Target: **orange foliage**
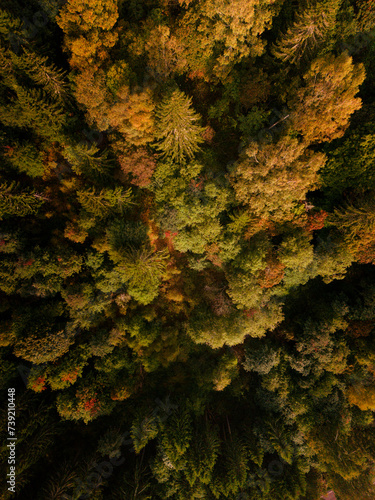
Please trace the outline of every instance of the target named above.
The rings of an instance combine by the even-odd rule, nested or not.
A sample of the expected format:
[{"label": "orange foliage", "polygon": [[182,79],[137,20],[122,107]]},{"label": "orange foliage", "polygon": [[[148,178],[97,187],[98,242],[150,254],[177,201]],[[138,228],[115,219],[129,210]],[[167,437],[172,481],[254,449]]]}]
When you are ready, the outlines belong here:
[{"label": "orange foliage", "polygon": [[352,337],[356,338],[361,337],[367,337],[373,329],[374,325],[373,321],[367,320],[351,320],[346,330],[345,331],[346,334],[351,336]]},{"label": "orange foliage", "polygon": [[329,214],[325,211],[323,210],[319,210],[321,211],[310,213],[308,216],[307,230],[311,232],[315,230],[323,229],[325,220]]},{"label": "orange foliage", "polygon": [[280,283],[284,276],[285,265],[279,261],[272,255],[268,260],[267,267],[259,273],[258,280],[259,285],[263,288],[270,288]]},{"label": "orange foliage", "polygon": [[45,383],[46,379],[46,377],[40,376],[34,381],[31,387],[33,391],[38,392],[40,392],[46,389]]},{"label": "orange foliage", "polygon": [[64,374],[61,376],[61,380],[64,381],[69,382],[73,384],[77,379],[79,371],[78,368],[74,371],[69,373]]},{"label": "orange foliage", "polygon": [[202,135],[204,141],[211,145],[214,137],[216,133],[215,134],[215,130],[210,126],[207,126]]},{"label": "orange foliage", "polygon": [[91,399],[84,401],[84,409],[89,412],[92,416],[96,414],[99,411],[100,407],[98,399],[95,397],[91,398]]},{"label": "orange foliage", "polygon": [[359,247],[357,251],[357,258],[359,263],[364,264],[375,264],[375,241],[368,241],[368,239],[373,239],[369,237],[366,241],[366,238],[362,238],[359,244]]},{"label": "orange foliage", "polygon": [[133,176],[132,177],[131,183],[144,189],[150,184],[153,173],[156,167],[156,163],[155,156],[150,154],[145,148],[138,148],[137,150],[133,151],[128,150],[123,152],[118,158],[123,173]]},{"label": "orange foliage", "polygon": [[211,244],[206,246],[205,251],[206,249],[207,255],[207,259],[211,261],[215,266],[221,267],[222,265],[222,261],[219,257],[220,249],[217,243],[213,243]]}]

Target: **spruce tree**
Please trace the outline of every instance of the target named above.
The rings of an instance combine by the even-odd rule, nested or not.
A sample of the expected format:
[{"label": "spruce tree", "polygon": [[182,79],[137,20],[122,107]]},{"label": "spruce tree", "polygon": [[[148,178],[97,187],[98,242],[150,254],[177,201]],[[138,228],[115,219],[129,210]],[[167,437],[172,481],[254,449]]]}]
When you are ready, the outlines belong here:
[{"label": "spruce tree", "polygon": [[297,13],[294,23],[289,27],[286,33],[282,35],[273,47],[273,54],[284,62],[292,63],[296,63],[303,57],[311,55],[315,49],[325,38],[329,29],[333,27],[337,11],[340,3],[336,0],[331,0],[327,2],[319,2],[313,5],[309,5],[303,10]]},{"label": "spruce tree", "polygon": [[39,194],[34,191],[29,191],[17,192],[18,185],[14,182],[8,183],[0,183],[0,221],[2,217],[23,216],[30,215],[36,213],[46,199],[43,195]]},{"label": "spruce tree", "polygon": [[157,149],[162,152],[162,158],[169,158],[173,161],[182,162],[193,157],[196,152],[200,150],[199,146],[203,141],[202,134],[204,129],[196,123],[200,120],[200,116],[192,109],[192,99],[179,90],[175,90],[169,98],[164,99],[156,113],[158,122],[157,125],[158,129],[157,136],[158,140]]}]

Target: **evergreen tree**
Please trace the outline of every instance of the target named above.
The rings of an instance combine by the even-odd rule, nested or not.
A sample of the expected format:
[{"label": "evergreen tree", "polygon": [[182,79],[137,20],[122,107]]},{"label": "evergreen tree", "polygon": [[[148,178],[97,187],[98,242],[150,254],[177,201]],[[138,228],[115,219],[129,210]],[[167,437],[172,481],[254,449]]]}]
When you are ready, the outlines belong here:
[{"label": "evergreen tree", "polygon": [[316,48],[323,42],[329,32],[333,28],[338,9],[341,6],[337,0],[332,0],[328,2],[318,2],[307,6],[304,10],[297,12],[294,22],[288,29],[286,33],[282,34],[280,38],[273,48],[273,54],[284,62],[293,63],[299,62],[301,58],[311,55]]},{"label": "evergreen tree", "polygon": [[18,185],[14,182],[8,183],[3,182],[0,186],[0,219],[6,217],[31,215],[37,213],[39,209],[46,199],[43,195],[33,192],[29,192],[25,191],[21,192],[17,192]]},{"label": "evergreen tree", "polygon": [[204,129],[195,122],[199,121],[200,117],[191,107],[192,99],[186,96],[183,92],[177,90],[172,93],[170,97],[165,99],[156,111],[157,121],[157,137],[159,141],[157,145],[157,149],[162,152],[163,158],[169,158],[173,161],[182,162],[187,159],[191,159],[199,149],[199,145],[203,142],[202,134]]}]

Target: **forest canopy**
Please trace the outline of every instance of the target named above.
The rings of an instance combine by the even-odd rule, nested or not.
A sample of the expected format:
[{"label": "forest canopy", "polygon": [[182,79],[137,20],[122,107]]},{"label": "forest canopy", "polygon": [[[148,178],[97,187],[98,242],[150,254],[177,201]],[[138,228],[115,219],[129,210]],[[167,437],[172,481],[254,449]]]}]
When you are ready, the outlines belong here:
[{"label": "forest canopy", "polygon": [[[370,0],[109,0],[1,0],[0,15],[0,381],[1,388],[0,499],[41,500],[319,500],[332,490],[337,500],[375,499],[375,184],[375,3]],[[16,492],[9,487],[7,390],[16,391]]]}]

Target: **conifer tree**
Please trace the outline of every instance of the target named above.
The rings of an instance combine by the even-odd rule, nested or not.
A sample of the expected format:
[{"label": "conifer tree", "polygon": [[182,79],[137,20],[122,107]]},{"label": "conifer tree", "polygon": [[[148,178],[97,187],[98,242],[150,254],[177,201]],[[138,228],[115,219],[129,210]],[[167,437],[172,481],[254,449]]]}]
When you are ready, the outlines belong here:
[{"label": "conifer tree", "polygon": [[337,208],[329,219],[338,229],[345,233],[349,241],[353,241],[357,237],[362,236],[366,233],[373,233],[375,226],[375,202],[372,193],[365,198],[356,203],[356,205],[352,204],[349,205],[344,208]]},{"label": "conifer tree", "polygon": [[43,163],[43,155],[35,146],[32,142],[26,142],[24,143],[14,143],[6,148],[6,152],[2,154],[8,162],[20,172],[25,173],[31,177],[43,176],[45,167]]},{"label": "conifer tree", "polygon": [[124,208],[128,206],[131,202],[131,189],[125,190],[120,186],[117,187],[112,189],[109,188],[103,189],[98,193],[95,188],[77,191],[77,196],[80,203],[84,210],[94,216],[100,218],[106,217],[112,210],[122,214]]},{"label": "conifer tree", "polygon": [[109,176],[109,172],[113,164],[113,162],[108,157],[108,151],[99,151],[98,147],[92,144],[82,143],[73,144],[66,146],[62,152],[62,154],[66,159],[75,173],[84,175],[84,176],[92,178],[93,180],[102,179]]},{"label": "conifer tree", "polygon": [[26,128],[39,135],[51,142],[61,139],[61,130],[65,118],[61,103],[51,100],[44,90],[39,88],[27,88],[15,83],[12,88],[16,95],[8,105],[0,106],[2,113],[1,120],[6,126],[22,128]]},{"label": "conifer tree", "polygon": [[294,22],[288,29],[286,33],[282,35],[273,48],[273,54],[284,62],[295,63],[305,56],[309,56],[324,39],[327,35],[327,33],[334,25],[335,17],[340,4],[337,0],[333,0],[326,2],[319,2],[309,5],[303,10],[297,13]]},{"label": "conifer tree", "polygon": [[12,59],[16,67],[24,72],[33,80],[35,84],[43,88],[51,97],[59,99],[63,98],[67,91],[68,86],[65,80],[66,73],[54,65],[49,63],[48,57],[38,55],[30,50],[23,48],[22,57],[12,53]]},{"label": "conifer tree", "polygon": [[125,251],[119,264],[119,269],[123,274],[128,284],[128,292],[134,299],[143,304],[149,304],[158,295],[160,282],[166,263],[166,253],[162,251],[155,253],[145,247],[137,250],[133,248]]},{"label": "conifer tree", "polygon": [[156,115],[158,121],[157,126],[157,137],[159,141],[157,145],[157,149],[162,152],[162,157],[169,158],[173,161],[182,162],[187,159],[191,159],[199,149],[199,145],[203,142],[202,134],[204,129],[197,124],[200,117],[192,108],[192,99],[182,92],[176,89],[169,98],[165,98],[157,110]]},{"label": "conifer tree", "polygon": [[17,186],[15,182],[7,183],[0,183],[0,219],[4,217],[19,216],[24,216],[34,214],[38,211],[46,199],[43,195],[33,192],[34,191],[29,192],[25,191],[21,192],[17,192]]}]

